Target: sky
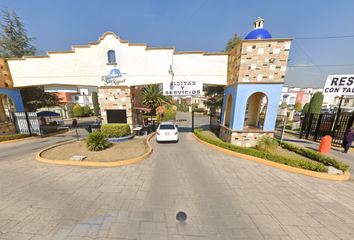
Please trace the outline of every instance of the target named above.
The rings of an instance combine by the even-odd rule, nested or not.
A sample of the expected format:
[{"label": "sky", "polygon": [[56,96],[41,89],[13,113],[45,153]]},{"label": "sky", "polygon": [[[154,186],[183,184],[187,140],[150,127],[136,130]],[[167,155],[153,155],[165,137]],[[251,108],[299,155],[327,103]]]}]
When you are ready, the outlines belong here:
[{"label": "sky", "polygon": [[[226,43],[237,31],[240,36],[244,37],[253,29],[253,21],[260,17],[264,19],[264,28],[270,32],[273,38],[295,38],[291,46],[287,71],[285,76],[286,86],[313,87],[324,87],[327,75],[340,74],[354,74],[354,28],[353,24],[354,0],[321,1],[298,0],[294,1],[282,0],[239,1],[235,0],[139,0],[105,0],[95,1],[67,0],[55,1],[1,0],[0,5],[2,9],[7,6],[15,8],[18,15],[26,25],[29,37],[37,37],[32,43],[37,47],[39,55],[45,55],[45,51],[71,50],[71,45],[86,45],[90,42],[95,42],[107,31],[112,31],[123,40],[128,40],[132,43],[146,43],[152,47],[174,46],[177,51],[194,51],[217,52],[225,48]],[[350,36],[352,37],[324,38],[321,37]],[[302,38],[318,38],[316,39],[300,39]]]}]

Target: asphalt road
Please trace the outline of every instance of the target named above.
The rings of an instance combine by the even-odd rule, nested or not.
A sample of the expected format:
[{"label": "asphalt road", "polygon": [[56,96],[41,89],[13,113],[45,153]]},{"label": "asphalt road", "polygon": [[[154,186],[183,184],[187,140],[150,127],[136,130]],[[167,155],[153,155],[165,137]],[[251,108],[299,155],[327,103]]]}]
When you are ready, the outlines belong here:
[{"label": "asphalt road", "polygon": [[[199,240],[214,239],[354,239],[354,181],[339,182],[319,179],[289,172],[225,154],[202,145],[193,138],[190,131],[191,121],[178,122],[181,140],[177,143],[156,143],[155,137],[150,141],[154,151],[150,157],[134,164],[111,168],[85,167],[46,164],[36,161],[33,153],[38,151],[32,146],[27,152],[27,156],[18,160],[7,157],[0,162],[0,239],[137,239],[141,240],[150,239]],[[185,222],[176,221],[176,214],[181,211],[188,215]],[[188,114],[178,113],[178,118],[189,118]],[[16,146],[4,144],[0,150],[5,146],[9,148]],[[46,145],[50,141],[40,143]]]}]

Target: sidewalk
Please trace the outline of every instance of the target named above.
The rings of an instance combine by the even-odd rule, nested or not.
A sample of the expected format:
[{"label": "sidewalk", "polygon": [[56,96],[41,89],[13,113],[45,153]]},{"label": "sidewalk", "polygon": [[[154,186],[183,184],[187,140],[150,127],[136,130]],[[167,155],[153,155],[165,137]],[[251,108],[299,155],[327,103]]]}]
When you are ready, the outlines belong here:
[{"label": "sidewalk", "polygon": [[[349,152],[345,154],[341,152],[344,149],[332,146],[331,149],[330,154],[325,154],[325,155],[336,159],[341,162],[350,166],[349,172],[351,175],[351,179],[354,179],[354,152],[350,151]],[[310,140],[302,139],[287,135],[284,135],[283,138],[284,141],[291,143],[295,145],[309,149],[316,151],[318,150],[320,143],[321,142],[315,142]]]}]

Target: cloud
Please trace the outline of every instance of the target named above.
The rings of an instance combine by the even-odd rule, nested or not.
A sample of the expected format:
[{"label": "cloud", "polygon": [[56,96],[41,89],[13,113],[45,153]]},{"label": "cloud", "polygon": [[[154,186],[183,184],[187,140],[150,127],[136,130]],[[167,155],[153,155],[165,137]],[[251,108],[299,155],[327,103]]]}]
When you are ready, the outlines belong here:
[{"label": "cloud", "polygon": [[286,72],[294,71],[295,69],[295,71],[303,68],[306,67],[314,66],[310,63],[300,63],[290,66],[287,67]]},{"label": "cloud", "polygon": [[149,17],[154,18],[155,16],[156,15],[148,14],[143,14],[144,17]]}]

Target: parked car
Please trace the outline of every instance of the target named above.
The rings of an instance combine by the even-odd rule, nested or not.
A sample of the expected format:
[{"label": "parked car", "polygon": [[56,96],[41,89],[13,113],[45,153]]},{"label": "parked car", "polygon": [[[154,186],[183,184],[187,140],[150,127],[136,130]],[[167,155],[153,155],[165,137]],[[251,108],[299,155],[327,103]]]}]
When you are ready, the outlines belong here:
[{"label": "parked car", "polygon": [[178,142],[179,138],[178,135],[178,129],[176,125],[172,122],[161,122],[159,126],[156,131],[156,141],[159,142],[165,141],[165,142],[169,141],[173,141]]},{"label": "parked car", "polygon": [[321,113],[330,113],[330,109],[321,109]]},{"label": "parked car", "polygon": [[303,112],[299,111],[295,111],[294,114],[296,116],[301,116],[301,113]]}]

